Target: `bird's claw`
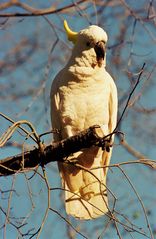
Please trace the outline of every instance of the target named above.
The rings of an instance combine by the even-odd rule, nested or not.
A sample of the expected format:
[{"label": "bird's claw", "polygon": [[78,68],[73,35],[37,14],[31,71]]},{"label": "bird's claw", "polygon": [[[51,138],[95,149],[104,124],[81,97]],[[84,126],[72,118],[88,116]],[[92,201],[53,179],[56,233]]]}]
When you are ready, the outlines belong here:
[{"label": "bird's claw", "polygon": [[103,152],[105,149],[106,152],[110,152],[110,148],[112,147],[112,143],[111,139],[106,139],[104,138],[100,140],[99,146],[102,147]]}]

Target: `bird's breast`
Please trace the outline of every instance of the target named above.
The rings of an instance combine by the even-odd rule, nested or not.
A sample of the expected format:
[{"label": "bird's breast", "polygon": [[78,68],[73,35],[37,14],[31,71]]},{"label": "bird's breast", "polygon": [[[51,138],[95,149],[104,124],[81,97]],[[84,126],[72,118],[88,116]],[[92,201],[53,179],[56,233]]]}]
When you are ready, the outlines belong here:
[{"label": "bird's breast", "polygon": [[76,83],[71,86],[62,86],[60,89],[60,108],[62,124],[64,126],[70,125],[72,128],[73,134],[74,134],[87,128],[95,124],[104,125],[104,124],[108,125],[109,117],[108,99],[109,97],[109,87],[103,83],[100,84],[86,85]]}]

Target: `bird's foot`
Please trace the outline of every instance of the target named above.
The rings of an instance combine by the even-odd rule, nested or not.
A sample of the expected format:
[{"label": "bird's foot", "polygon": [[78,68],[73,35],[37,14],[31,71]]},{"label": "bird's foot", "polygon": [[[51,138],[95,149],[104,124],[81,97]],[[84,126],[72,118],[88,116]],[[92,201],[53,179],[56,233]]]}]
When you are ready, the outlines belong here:
[{"label": "bird's foot", "polygon": [[110,137],[108,139],[106,138],[101,139],[100,142],[99,146],[102,147],[103,152],[105,149],[106,152],[110,152],[110,148],[112,147],[112,141]]}]

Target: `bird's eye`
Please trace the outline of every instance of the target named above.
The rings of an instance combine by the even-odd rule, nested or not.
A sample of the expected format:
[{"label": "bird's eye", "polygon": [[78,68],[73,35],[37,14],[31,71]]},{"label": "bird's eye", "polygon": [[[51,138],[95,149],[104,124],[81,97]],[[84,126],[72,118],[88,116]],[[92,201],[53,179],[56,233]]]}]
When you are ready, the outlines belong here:
[{"label": "bird's eye", "polygon": [[90,47],[89,46],[91,45],[89,41],[87,43],[86,41],[86,46]]}]

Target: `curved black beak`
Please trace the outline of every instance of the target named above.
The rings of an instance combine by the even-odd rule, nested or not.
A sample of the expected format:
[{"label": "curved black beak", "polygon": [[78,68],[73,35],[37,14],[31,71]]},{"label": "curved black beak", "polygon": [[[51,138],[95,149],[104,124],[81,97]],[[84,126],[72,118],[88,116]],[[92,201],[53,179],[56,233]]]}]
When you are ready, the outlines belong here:
[{"label": "curved black beak", "polygon": [[97,61],[98,65],[101,66],[105,56],[106,45],[104,41],[100,41],[96,43],[94,49],[96,53]]}]

